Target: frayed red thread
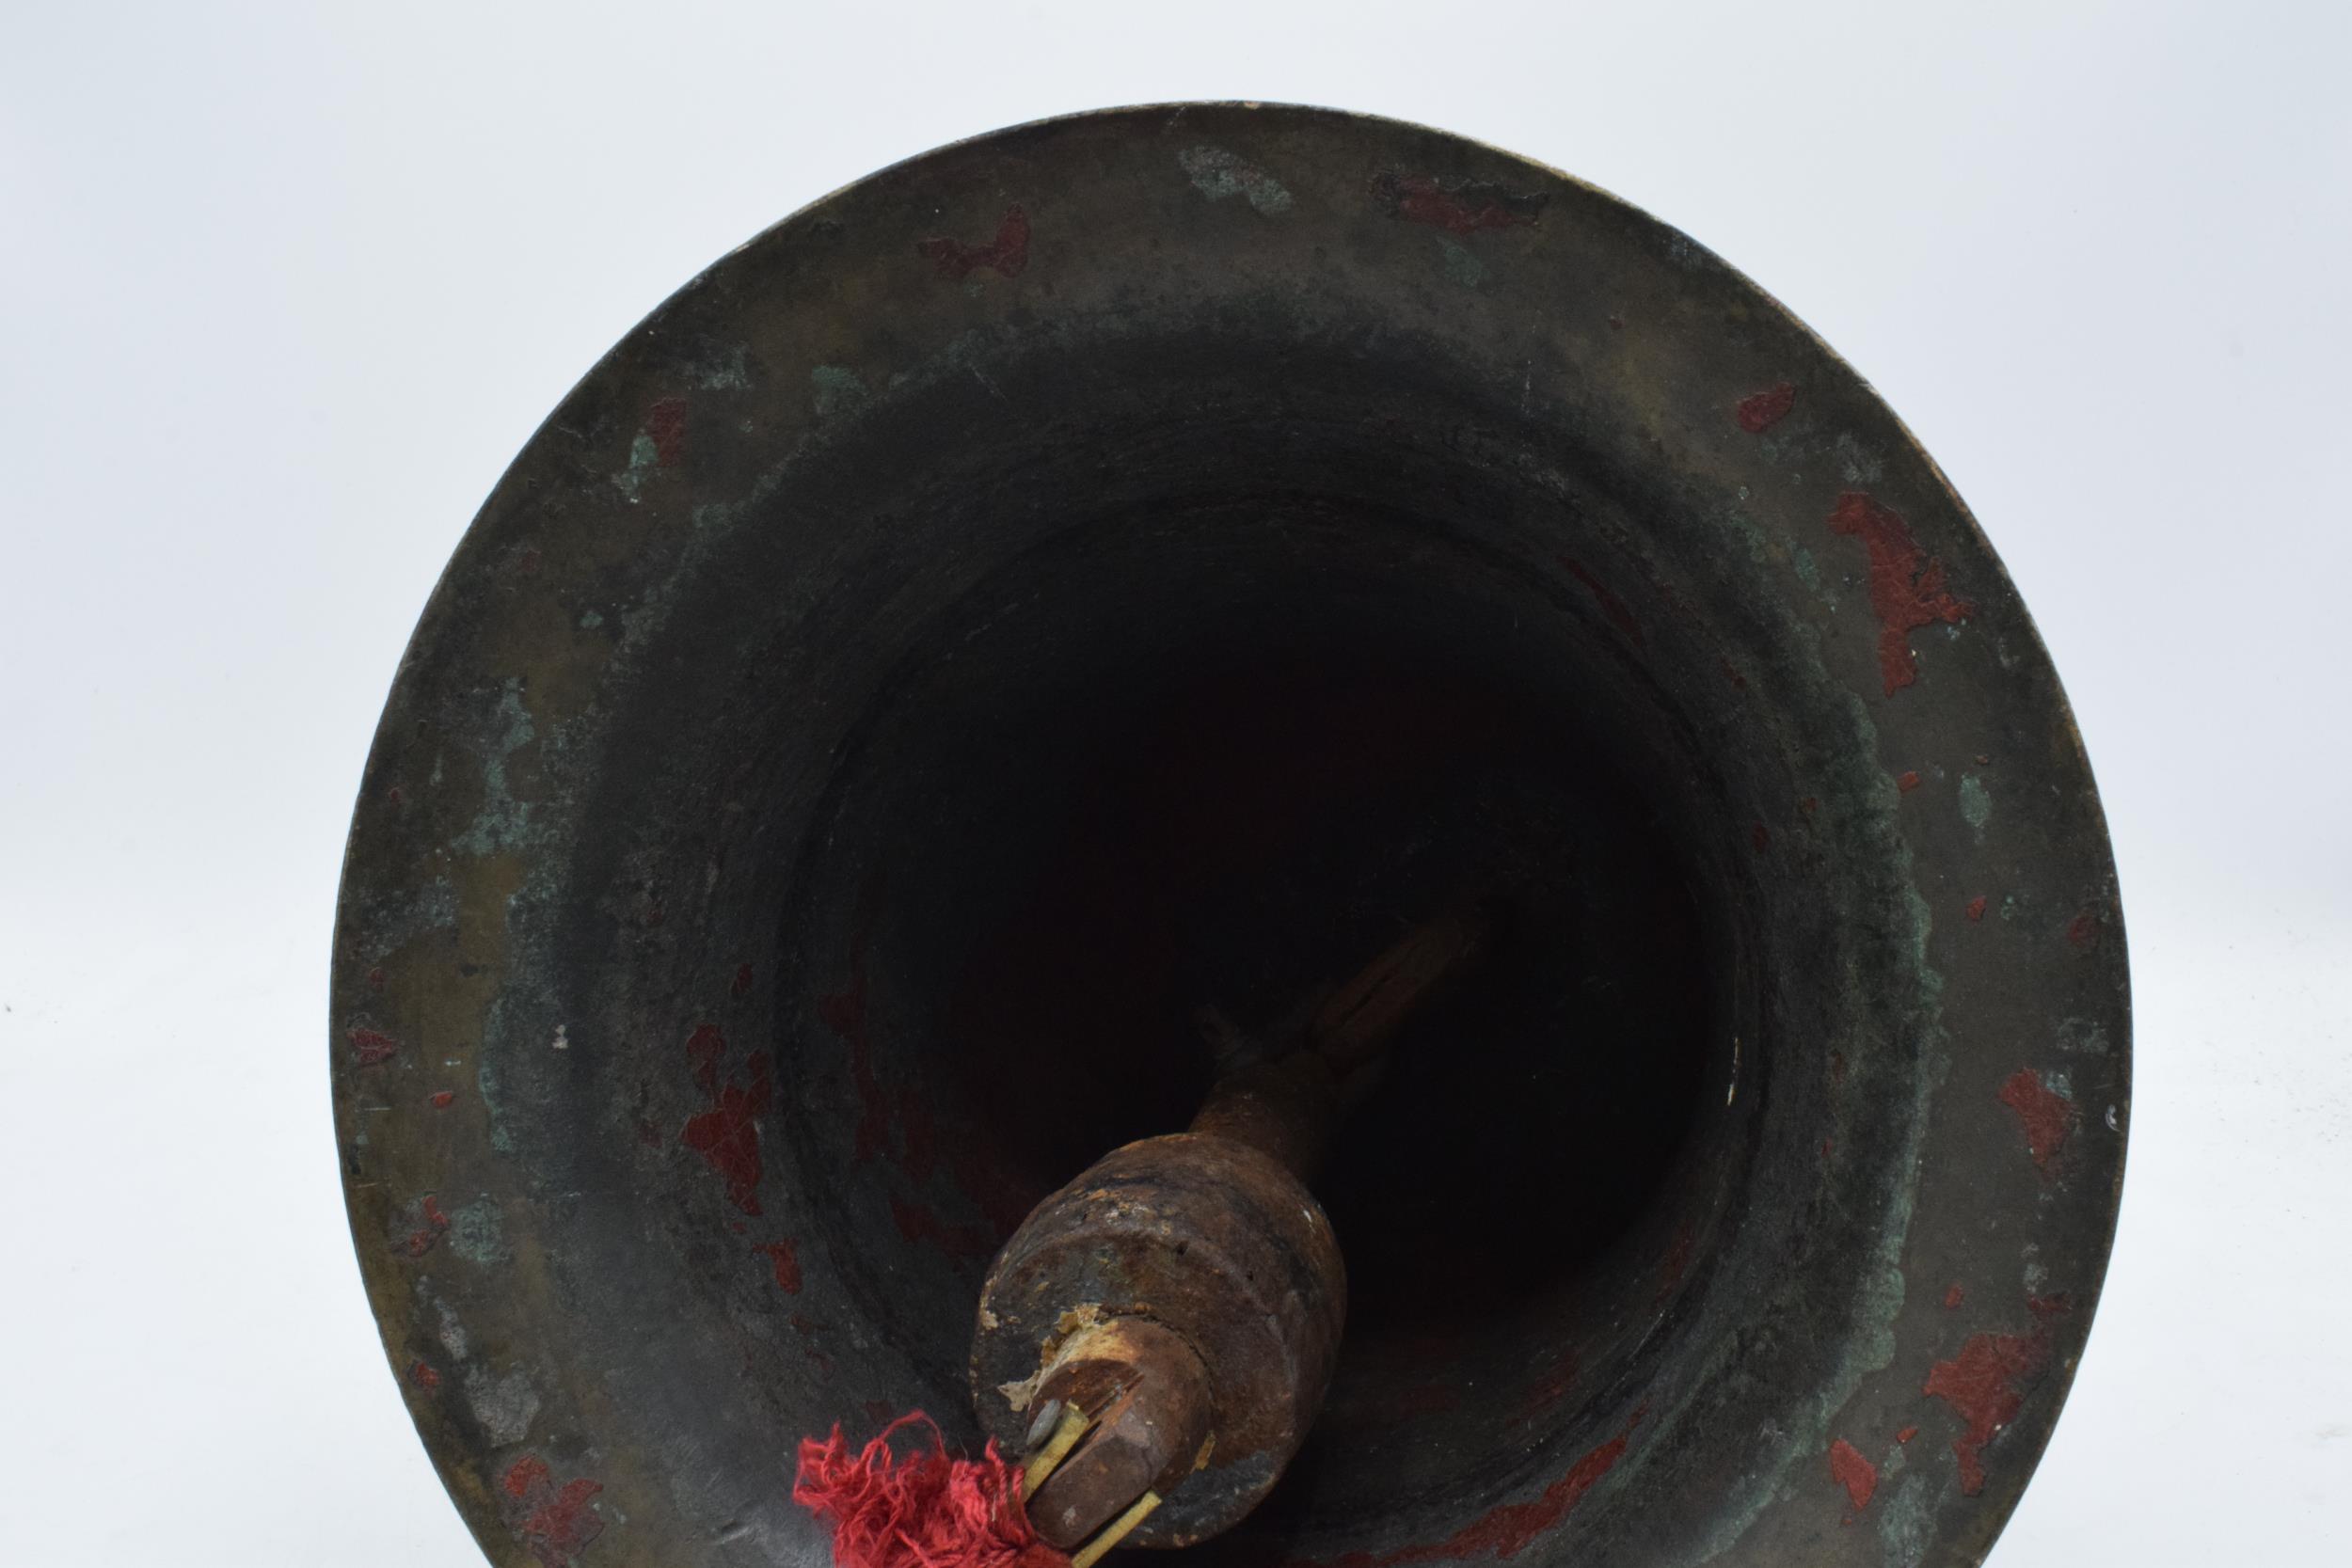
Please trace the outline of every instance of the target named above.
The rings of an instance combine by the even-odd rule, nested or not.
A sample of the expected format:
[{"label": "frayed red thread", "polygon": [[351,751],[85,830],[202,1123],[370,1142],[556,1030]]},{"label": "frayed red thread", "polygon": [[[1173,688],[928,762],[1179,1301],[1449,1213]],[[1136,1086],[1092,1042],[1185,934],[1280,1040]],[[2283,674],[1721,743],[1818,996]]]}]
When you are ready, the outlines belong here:
[{"label": "frayed red thread", "polygon": [[[837,1424],[827,1440],[803,1439],[792,1497],[833,1528],[835,1568],[1068,1568],[1069,1558],[1039,1538],[1027,1518],[1020,1496],[1020,1470],[1002,1456],[992,1439],[977,1461],[950,1458],[935,1422],[919,1411],[897,1419],[853,1455]],[[909,1426],[928,1431],[930,1445],[898,1457],[889,1448],[892,1436]]]}]

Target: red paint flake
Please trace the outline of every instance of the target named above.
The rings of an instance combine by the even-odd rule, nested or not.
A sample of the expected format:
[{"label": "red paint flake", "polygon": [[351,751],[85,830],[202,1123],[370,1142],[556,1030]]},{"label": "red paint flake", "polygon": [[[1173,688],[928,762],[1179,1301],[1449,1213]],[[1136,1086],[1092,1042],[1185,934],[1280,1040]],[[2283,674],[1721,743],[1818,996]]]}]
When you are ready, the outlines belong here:
[{"label": "red paint flake", "polygon": [[979,267],[987,267],[1009,278],[1018,277],[1026,267],[1031,227],[1024,208],[1017,204],[1008,207],[991,242],[977,245],[950,238],[939,237],[919,241],[916,253],[936,262],[942,276],[960,282]]},{"label": "red paint flake", "polygon": [[580,1551],[602,1532],[603,1523],[593,1508],[593,1499],[604,1489],[593,1480],[576,1479],[566,1483],[555,1499],[541,1507],[525,1522],[521,1531],[527,1544],[547,1568],[561,1568],[578,1557]]},{"label": "red paint flake", "polygon": [[501,1478],[501,1486],[511,1498],[522,1499],[535,1490],[546,1489],[551,1482],[551,1473],[546,1462],[535,1454],[527,1454],[516,1462]]},{"label": "red paint flake", "polygon": [[1965,916],[1972,923],[1981,922],[1988,907],[1988,897],[1982,894],[1971,898],[1964,908]]},{"label": "red paint flake", "polygon": [[1869,600],[1880,626],[1878,651],[1885,695],[1914,684],[1915,672],[1908,640],[1911,631],[1939,622],[1955,625],[1973,612],[1973,605],[1954,598],[1946,587],[1945,569],[1915,542],[1904,520],[1863,493],[1853,490],[1841,495],[1827,522],[1833,533],[1862,538],[1869,555]]},{"label": "red paint flake", "polygon": [[892,1218],[902,1238],[910,1243],[934,1245],[950,1257],[963,1259],[986,1259],[996,1250],[993,1237],[976,1227],[951,1227],[928,1206],[894,1196],[891,1200]]},{"label": "red paint flake", "polygon": [[1965,1299],[1965,1291],[1960,1283],[1954,1282],[1947,1289],[1943,1299],[1943,1306],[1947,1310],[1957,1309]]},{"label": "red paint flake", "polygon": [[1899,791],[1906,794],[1916,789],[1921,784],[1921,776],[1915,770],[1908,770],[1898,776],[1896,781]]},{"label": "red paint flake", "polygon": [[398,1041],[379,1031],[365,1027],[356,1027],[349,1031],[348,1039],[356,1049],[358,1065],[362,1068],[376,1066],[391,1059],[399,1051]]},{"label": "red paint flake", "polygon": [[758,1117],[768,1110],[773,1093],[767,1054],[755,1053],[746,1063],[749,1084],[728,1083],[717,1091],[713,1109],[691,1117],[680,1132],[681,1142],[700,1154],[723,1181],[728,1199],[749,1216],[761,1214],[758,1189],[762,1175]]},{"label": "red paint flake", "polygon": [[510,1525],[543,1568],[566,1568],[601,1533],[605,1524],[594,1510],[593,1500],[603,1489],[601,1483],[584,1478],[572,1480],[557,1489],[547,1463],[534,1454],[517,1461],[504,1475],[500,1484],[512,1502],[507,1511]]},{"label": "red paint flake", "polygon": [[658,466],[662,468],[672,467],[684,452],[687,404],[683,397],[673,396],[657,401],[647,411],[644,429],[655,447]]},{"label": "red paint flake", "polygon": [[1645,638],[1640,626],[1628,607],[1587,568],[1575,559],[1564,555],[1558,558],[1562,565],[1592,594],[1607,619],[1638,648],[1645,646]]},{"label": "red paint flake", "polygon": [[1867,1506],[1874,1493],[1878,1479],[1877,1467],[1848,1441],[1841,1437],[1833,1444],[1828,1453],[1830,1472],[1836,1482],[1844,1487],[1854,1511],[1858,1513]]},{"label": "red paint flake", "polygon": [[1791,383],[1784,381],[1740,401],[1735,411],[1739,427],[1751,434],[1762,434],[1779,422],[1792,410],[1797,389]]},{"label": "red paint flake", "polygon": [[395,808],[401,808],[405,803],[405,792],[401,786],[396,785],[389,787],[386,798],[389,804]]},{"label": "red paint flake", "polygon": [[1754,850],[1761,852],[1769,848],[1771,838],[1769,831],[1765,823],[1759,819],[1752,822],[1751,840]]},{"label": "red paint flake", "polygon": [[2049,1297],[2028,1295],[2026,1299],[2028,1309],[2039,1320],[2045,1321],[2069,1313],[2072,1308],[2071,1297],[2063,1293]]},{"label": "red paint flake", "polygon": [[888,1401],[875,1399],[864,1401],[861,1407],[870,1424],[879,1427],[888,1425],[896,1417],[896,1407]]},{"label": "red paint flake", "polygon": [[1827,1162],[1832,1158],[1834,1151],[1834,1139],[1825,1136],[1821,1142],[1820,1150],[1822,1161]]},{"label": "red paint flake", "polygon": [[747,995],[754,986],[754,967],[746,961],[739,966],[730,988],[730,995],[739,998]]},{"label": "red paint flake", "polygon": [[436,1195],[427,1194],[421,1201],[419,1212],[422,1223],[404,1239],[399,1249],[412,1259],[423,1257],[433,1249],[442,1233],[450,1227],[451,1221],[438,1206]]},{"label": "red paint flake", "polygon": [[1828,1066],[1830,1081],[1835,1085],[1842,1085],[1846,1080],[1848,1069],[1846,1061],[1841,1052],[1835,1052],[1831,1053]]},{"label": "red paint flake", "polygon": [[407,1371],[408,1380],[416,1386],[428,1391],[437,1389],[441,1381],[438,1372],[424,1360],[420,1358],[413,1361]]},{"label": "red paint flake", "polygon": [[1301,1564],[1298,1568],[1398,1568],[1405,1564],[1487,1556],[1505,1560],[1516,1557],[1562,1522],[1625,1454],[1633,1427],[1643,1418],[1646,1409],[1636,1411],[1622,1433],[1586,1453],[1532,1501],[1502,1505],[1441,1541],[1408,1545],[1382,1553],[1352,1552],[1323,1564]]},{"label": "red paint flake", "polygon": [[1459,235],[1534,224],[1545,199],[1540,196],[1520,196],[1490,183],[1467,181],[1441,182],[1429,176],[1403,175],[1385,170],[1375,176],[1370,183],[1374,196],[1396,219],[1433,226]]},{"label": "red paint flake", "polygon": [[1996,1097],[2013,1112],[2026,1135],[2028,1148],[2037,1165],[2047,1177],[2069,1134],[2076,1111],[2072,1100],[2050,1089],[2031,1068],[2022,1068],[2000,1085]]},{"label": "red paint flake", "polygon": [[2087,911],[2077,914],[2070,923],[2065,933],[2069,943],[2078,950],[2087,951],[2096,946],[2099,936],[2099,921],[2091,911]]},{"label": "red paint flake", "polygon": [[789,1238],[779,1242],[766,1244],[754,1249],[770,1259],[776,1285],[787,1294],[798,1295],[803,1288],[803,1275],[797,1257],[796,1243]]},{"label": "red paint flake", "polygon": [[1817,814],[1820,803],[1817,797],[1808,796],[1803,799],[1799,803],[1800,808],[1806,816]]},{"label": "red paint flake", "polygon": [[693,1080],[707,1096],[718,1092],[720,1060],[725,1049],[725,1040],[722,1030],[715,1024],[702,1023],[693,1030],[685,1043],[685,1051],[691,1064]]},{"label": "red paint flake", "polygon": [[443,1089],[429,1096],[428,1103],[435,1109],[447,1109],[454,1103],[455,1094],[453,1090]]},{"label": "red paint flake", "polygon": [[1748,686],[1747,680],[1726,657],[1719,661],[1722,672],[1736,689],[1745,690]]},{"label": "red paint flake", "polygon": [[1979,1496],[1985,1481],[1980,1451],[2024,1407],[2023,1381],[2040,1371],[2051,1354],[2050,1330],[2042,1325],[2027,1336],[1978,1334],[1967,1339],[1957,1357],[1934,1364],[1922,1386],[1923,1395],[1945,1400],[1966,1426],[1953,1443],[1963,1495]]},{"label": "red paint flake", "polygon": [[381,991],[386,982],[385,971],[380,965],[370,969],[366,977],[366,982],[373,990]]},{"label": "red paint flake", "polygon": [[1915,1425],[1904,1428],[1896,1434],[1896,1439],[1899,1445],[1908,1445],[1918,1433],[1920,1429]]}]

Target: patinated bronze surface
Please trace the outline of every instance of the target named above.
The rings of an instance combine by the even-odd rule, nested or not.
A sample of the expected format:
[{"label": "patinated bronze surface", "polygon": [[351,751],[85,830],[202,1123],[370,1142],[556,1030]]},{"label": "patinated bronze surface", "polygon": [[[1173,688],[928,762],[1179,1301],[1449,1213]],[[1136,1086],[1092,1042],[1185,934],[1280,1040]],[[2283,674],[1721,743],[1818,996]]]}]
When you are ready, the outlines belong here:
[{"label": "patinated bronze surface", "polygon": [[1510,879],[1518,913],[1477,977],[1401,1034],[1391,1068],[1333,1144],[1320,1193],[1349,1267],[1349,1326],[1321,1420],[1262,1509],[1194,1554],[1237,1564],[1973,1563],[2009,1515],[2056,1418],[2096,1306],[2123,1161],[2129,1024],[2122,921],[2098,798],[2054,672],[1999,562],[1932,464],[1860,378],[1754,285],[1676,230],[1550,169],[1427,129],[1302,108],[1193,105],[1124,110],[1012,129],[909,161],[811,205],[691,282],[599,363],[520,453],[453,559],[397,674],[355,813],[333,959],[334,1101],[355,1240],[391,1365],[458,1509],[501,1564],[820,1563],[824,1538],[787,1496],[793,1441],[920,1406],[974,1441],[964,1363],[982,1270],[1025,1212],[1110,1147],[1183,1124],[1206,1087],[1200,1009],[1255,1025],[1470,880]]}]

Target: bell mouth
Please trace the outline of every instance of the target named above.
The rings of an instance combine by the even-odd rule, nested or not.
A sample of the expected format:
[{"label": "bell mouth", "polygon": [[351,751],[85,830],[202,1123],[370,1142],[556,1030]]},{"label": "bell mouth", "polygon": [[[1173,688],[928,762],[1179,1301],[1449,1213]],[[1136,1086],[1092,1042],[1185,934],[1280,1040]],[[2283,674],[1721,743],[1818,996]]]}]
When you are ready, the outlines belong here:
[{"label": "bell mouth", "polygon": [[[1349,1324],[1324,1414],[1282,1488],[1211,1551],[1343,1554],[1368,1538],[1441,1539],[1522,1490],[1557,1454],[1604,1451],[1633,1418],[1754,1330],[1791,1234],[1807,1234],[1825,1276],[1866,1277],[1916,1117],[1925,1034],[1836,1046],[1930,1006],[1882,798],[1894,796],[1801,623],[1711,557],[1713,523],[1672,493],[1625,487],[1612,458],[1461,366],[1400,351],[1380,382],[1348,356],[1289,346],[1279,379],[1261,372],[1279,345],[1230,323],[1208,341],[1109,335],[1063,351],[1024,346],[971,378],[879,399],[803,464],[847,515],[890,519],[831,595],[858,640],[743,661],[725,717],[687,718],[661,693],[644,750],[679,759],[707,733],[727,756],[672,774],[726,782],[724,799],[646,800],[644,815],[746,816],[769,860],[740,896],[775,893],[777,1117],[807,1219],[861,1325],[897,1358],[874,1401],[969,1418],[963,1370],[979,1275],[1030,1207],[1117,1144],[1184,1126],[1207,1088],[1216,1032],[1264,1029],[1439,906],[1476,896],[1502,911],[1493,954],[1400,1039],[1388,1076],[1347,1121],[1319,1186],[1349,1270]],[[700,635],[799,570],[787,557],[727,572],[687,617]],[[1874,1093],[1861,1126],[1833,1103],[1849,1055]],[[797,737],[811,710],[829,716],[821,779]],[[1008,414],[1065,404],[1049,429]],[[1764,1148],[1799,1163],[1758,1179]],[[753,928],[749,903],[715,927]]]},{"label": "bell mouth", "polygon": [[2098,803],[2053,673],[1997,562],[1926,457],[1857,378],[1752,286],[1671,230],[1554,173],[1433,132],[1316,111],[1200,106],[1080,117],[955,146],[840,192],[721,262],[599,365],[516,463],[437,591],[389,704],[354,825],[336,946],[336,1105],[356,1242],[389,1348],[455,1501],[491,1549],[644,1562],[819,1550],[784,1483],[796,1439],[920,1407],[972,1439],[964,1362],[981,1271],[1029,1206],[1117,1143],[1181,1127],[1199,1104],[1218,1035],[1263,1028],[1450,898],[1489,897],[1502,912],[1491,958],[1417,1019],[1344,1130],[1319,1189],[1348,1263],[1349,1325],[1321,1424],[1264,1508],[1200,1554],[1367,1568],[1490,1557],[1663,1564],[1744,1549],[1810,1562],[1878,1548],[1862,1517],[1963,1558],[1990,1544],[2058,1413],[2110,1237],[2128,1077],[2122,939]]}]

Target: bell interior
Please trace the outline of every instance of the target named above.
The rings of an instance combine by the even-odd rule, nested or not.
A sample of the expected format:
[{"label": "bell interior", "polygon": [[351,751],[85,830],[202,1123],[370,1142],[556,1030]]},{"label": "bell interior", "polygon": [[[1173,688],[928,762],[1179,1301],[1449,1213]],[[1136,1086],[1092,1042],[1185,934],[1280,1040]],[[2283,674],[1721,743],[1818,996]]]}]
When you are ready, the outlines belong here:
[{"label": "bell interior", "polygon": [[[1349,1329],[1320,1426],[1266,1507],[1209,1551],[1248,1554],[1367,1539],[1438,1539],[1621,1426],[1627,1405],[1720,1371],[1763,1307],[1740,1281],[1783,1280],[1829,1131],[1827,1047],[1903,965],[1886,942],[1894,858],[1867,811],[1836,809],[1841,768],[1883,786],[1803,629],[1747,591],[1717,521],[1645,473],[1605,432],[1515,410],[1509,388],[1392,343],[1375,383],[1347,348],[1256,341],[1244,322],[1215,337],[1024,345],[974,373],[896,388],[793,459],[793,512],[692,559],[628,670],[568,894],[606,1016],[646,1021],[642,1042],[579,1084],[628,1152],[633,1227],[668,1246],[645,1315],[665,1338],[709,1334],[742,1360],[716,1441],[785,1450],[800,1432],[918,1407],[975,1437],[964,1369],[979,1277],[1030,1205],[1121,1141],[1182,1128],[1200,1101],[1220,1035],[1266,1031],[1452,898],[1486,896],[1502,915],[1489,958],[1412,1022],[1317,1184],[1350,1269]],[[710,1166],[668,1133],[733,1094],[757,1097],[754,1210],[721,1202]],[[1820,795],[1822,841],[1844,840],[1815,879],[1759,878],[1759,800]],[[1808,1267],[1853,1275],[1877,1221],[1865,1206],[1807,1236]],[[610,945],[613,908],[691,884],[689,918]],[[669,1037],[681,995],[709,992],[733,969],[723,1044]],[[790,1232],[792,1296],[744,1266],[744,1235]],[[1904,1132],[1898,1114],[1855,1136],[1864,1178]]]}]

